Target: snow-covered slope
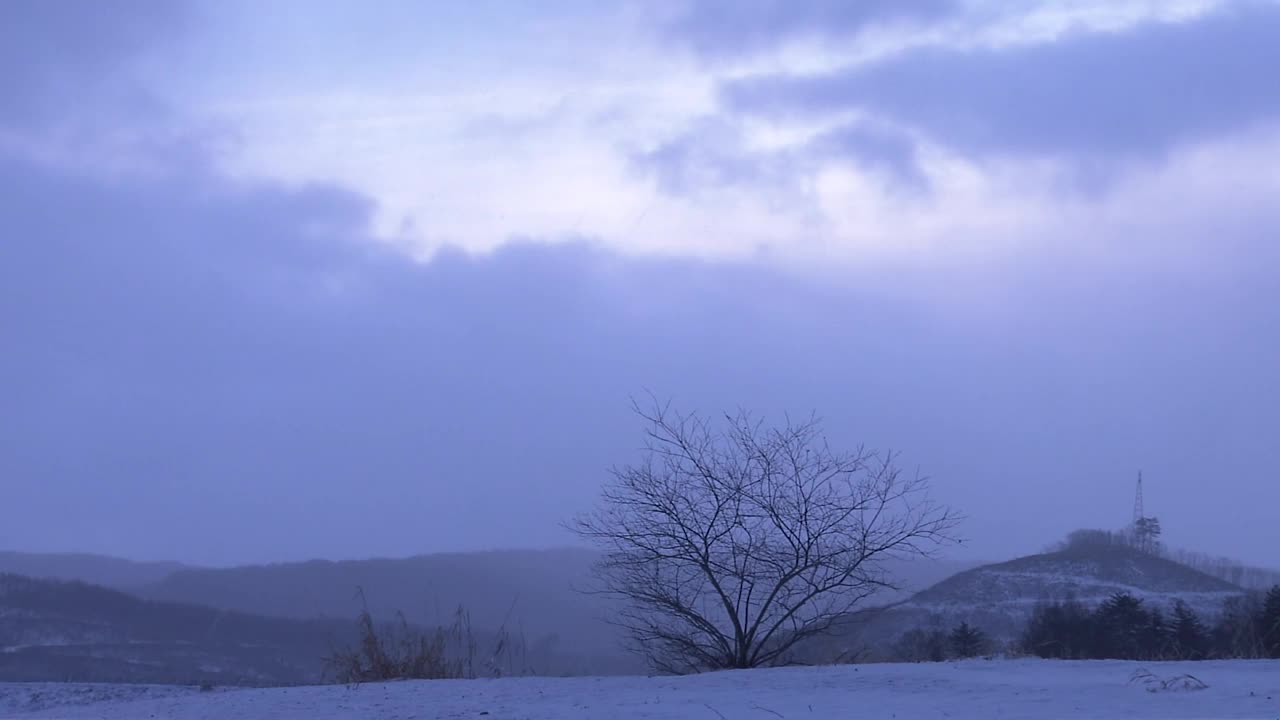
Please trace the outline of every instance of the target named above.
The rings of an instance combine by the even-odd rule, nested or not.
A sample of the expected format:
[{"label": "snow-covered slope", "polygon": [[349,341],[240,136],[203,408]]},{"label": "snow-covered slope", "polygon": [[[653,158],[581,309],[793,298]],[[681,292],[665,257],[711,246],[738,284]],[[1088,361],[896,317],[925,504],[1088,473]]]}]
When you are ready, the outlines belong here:
[{"label": "snow-covered slope", "polygon": [[[405,682],[348,688],[337,686],[174,694],[158,687],[154,699],[84,704],[84,690],[76,686],[0,686],[0,712],[16,717],[163,718],[194,720],[209,718],[311,718],[319,720],[342,718],[466,718],[542,720],[609,719],[685,720],[754,720],[869,717],[908,720],[915,718],[1272,718],[1280,717],[1280,661],[1239,661],[1143,664],[1114,661],[1079,662],[1020,660],[925,664],[868,665],[727,672],[686,677],[520,678],[498,680]],[[1143,669],[1163,680],[1190,673],[1208,686],[1205,690],[1150,690],[1154,685],[1133,679]],[[67,694],[67,705],[51,705],[56,693]],[[37,704],[23,705],[33,692],[41,693]]]},{"label": "snow-covered slope", "polygon": [[1243,592],[1242,588],[1169,560],[1121,546],[1069,548],[1058,552],[1035,555],[972,569],[958,574],[916,595],[909,604],[913,606],[946,609],[989,608],[1033,604],[1042,600],[1073,597],[1084,604],[1096,604],[1118,592],[1127,592],[1148,602],[1167,606],[1180,599],[1209,613],[1216,613],[1225,599]]},{"label": "snow-covered slope", "polygon": [[973,612],[1005,614],[1022,622],[1037,602],[1072,598],[1088,606],[1094,606],[1123,591],[1168,611],[1180,599],[1207,620],[1219,614],[1226,599],[1244,594],[1243,588],[1167,559],[1121,546],[1096,547],[1086,546],[1025,557],[1002,563],[980,567],[958,574],[916,595],[907,605],[953,616]]},{"label": "snow-covered slope", "polygon": [[807,659],[822,662],[844,655],[873,660],[899,659],[893,647],[902,634],[914,629],[950,629],[963,621],[982,629],[998,648],[1015,643],[1038,602],[1073,599],[1092,607],[1121,591],[1168,610],[1178,599],[1188,603],[1206,622],[1218,616],[1226,600],[1246,592],[1242,588],[1175,562],[1122,546],[1083,546],[982,566],[961,572],[913,596],[910,600],[889,608],[867,612],[852,621],[845,632],[810,644]]},{"label": "snow-covered slope", "polygon": [[321,678],[322,659],[333,647],[355,641],[354,624],[349,621],[302,621],[254,616],[192,605],[144,601],[126,593],[83,583],[46,580],[0,573],[0,680],[71,680],[121,682],[226,683],[262,685],[315,682]]},{"label": "snow-covered slope", "polygon": [[873,614],[858,625],[855,642],[881,651],[907,630],[918,628],[949,629],[963,621],[984,630],[998,645],[1016,641],[1038,602],[1073,599],[1092,607],[1118,592],[1127,592],[1149,604],[1167,610],[1181,599],[1206,621],[1217,617],[1225,601],[1245,592],[1242,588],[1162,557],[1119,546],[1085,546],[1024,557],[957,573],[892,609]]}]

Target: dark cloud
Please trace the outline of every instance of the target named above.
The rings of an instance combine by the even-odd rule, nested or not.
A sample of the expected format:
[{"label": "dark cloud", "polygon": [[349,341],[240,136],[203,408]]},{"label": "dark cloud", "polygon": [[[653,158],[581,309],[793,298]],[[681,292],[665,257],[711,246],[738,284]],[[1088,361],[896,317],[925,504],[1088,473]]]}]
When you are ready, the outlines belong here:
[{"label": "dark cloud", "polygon": [[859,108],[922,131],[943,142],[971,152],[1065,154],[1110,159],[1158,154],[1177,144],[1272,121],[1280,116],[1280,99],[1268,69],[1280,66],[1280,5],[1241,3],[1203,19],[1178,23],[1148,23],[1123,32],[1075,33],[1053,43],[996,49],[914,51],[871,65],[814,77],[763,77],[739,81],[725,88],[726,103],[734,110],[760,113],[799,114]]},{"label": "dark cloud", "polygon": [[124,0],[108,3],[78,2],[74,0],[5,0],[0,7],[0,93],[6,99],[0,105],[0,124],[24,125],[72,115],[87,106],[100,113],[102,98],[127,94],[134,103],[143,99],[130,71],[131,65],[159,43],[173,40],[188,27],[189,4],[180,0]]},{"label": "dark cloud", "polygon": [[803,0],[792,2],[781,0],[704,0],[689,3],[664,27],[668,38],[689,46],[706,57],[728,57],[766,50],[794,36],[812,36],[831,40],[848,37],[869,26],[885,23],[937,18],[954,11],[956,4],[953,0],[860,0],[856,2],[841,0]]},{"label": "dark cloud", "polygon": [[862,168],[881,173],[899,184],[920,189],[927,187],[928,181],[919,165],[915,140],[905,133],[890,129],[851,124],[827,132],[814,139],[806,149],[806,153],[813,157],[825,159],[847,159]]}]

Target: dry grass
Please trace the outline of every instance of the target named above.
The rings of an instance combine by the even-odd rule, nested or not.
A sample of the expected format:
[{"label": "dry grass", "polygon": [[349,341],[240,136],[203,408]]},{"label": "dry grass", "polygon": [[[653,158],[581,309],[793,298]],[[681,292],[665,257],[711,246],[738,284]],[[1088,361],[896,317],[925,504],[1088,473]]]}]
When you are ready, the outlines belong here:
[{"label": "dry grass", "polygon": [[426,629],[412,626],[402,613],[397,613],[397,622],[379,624],[374,620],[360,590],[362,609],[357,619],[359,639],[354,646],[337,650],[325,658],[326,676],[336,682],[346,684],[411,679],[471,679],[481,676],[489,677],[530,672],[526,666],[516,670],[516,657],[525,658],[524,643],[512,641],[504,623],[493,639],[493,650],[481,660],[477,660],[478,648],[468,611],[459,606],[449,625]]}]

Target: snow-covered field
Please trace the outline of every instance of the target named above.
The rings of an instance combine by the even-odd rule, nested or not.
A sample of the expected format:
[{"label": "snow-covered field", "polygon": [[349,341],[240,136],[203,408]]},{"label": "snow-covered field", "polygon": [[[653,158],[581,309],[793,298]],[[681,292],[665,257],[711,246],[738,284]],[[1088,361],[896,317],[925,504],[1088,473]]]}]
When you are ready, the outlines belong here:
[{"label": "snow-covered field", "polygon": [[[1195,663],[1063,662],[1028,660],[972,661],[958,663],[873,665],[726,672],[687,677],[543,678],[389,683],[351,688],[334,686],[203,692],[179,688],[37,684],[0,685],[0,717],[172,718],[182,720],[205,718],[394,718],[398,719],[465,718],[548,720],[598,718],[604,720],[834,718],[1036,718],[1280,718],[1280,661],[1231,661]],[[1192,691],[1180,680],[1161,690],[1159,681],[1190,673],[1209,687]]]}]

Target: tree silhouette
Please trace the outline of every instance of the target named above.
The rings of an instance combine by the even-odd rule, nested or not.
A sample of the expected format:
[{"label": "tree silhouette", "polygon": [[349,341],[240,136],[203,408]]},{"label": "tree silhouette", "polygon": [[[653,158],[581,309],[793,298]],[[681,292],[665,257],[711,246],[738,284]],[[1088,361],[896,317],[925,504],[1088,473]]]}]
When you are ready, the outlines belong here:
[{"label": "tree silhouette", "polygon": [[634,409],[647,425],[647,454],[641,464],[615,469],[598,511],[580,518],[570,527],[605,550],[595,569],[604,592],[625,601],[617,621],[655,669],[669,674],[785,663],[797,642],[832,631],[872,594],[895,586],[884,565],[890,559],[924,555],[949,538],[957,520],[951,512],[929,500],[925,479],[900,473],[892,456],[862,451],[838,452],[829,447],[815,419],[767,427],[744,412],[716,424],[695,414],[681,415],[662,405],[650,410]]},{"label": "tree silhouette", "polygon": [[1175,655],[1181,659],[1196,660],[1204,659],[1209,654],[1210,640],[1206,629],[1196,613],[1180,599],[1175,603],[1173,614],[1172,637]]},{"label": "tree silhouette", "polygon": [[1263,653],[1270,658],[1280,658],[1280,584],[1271,588],[1266,595],[1258,620],[1258,629],[1260,636]]},{"label": "tree silhouette", "polygon": [[987,638],[982,631],[972,627],[966,621],[954,628],[949,637],[949,641],[953,657],[966,658],[981,655],[985,650],[987,643]]},{"label": "tree silhouette", "polygon": [[1142,659],[1150,624],[1149,616],[1143,607],[1143,601],[1126,592],[1120,592],[1114,594],[1100,605],[1094,615],[1097,626],[1099,645],[1098,649],[1102,657],[1118,659]]}]

